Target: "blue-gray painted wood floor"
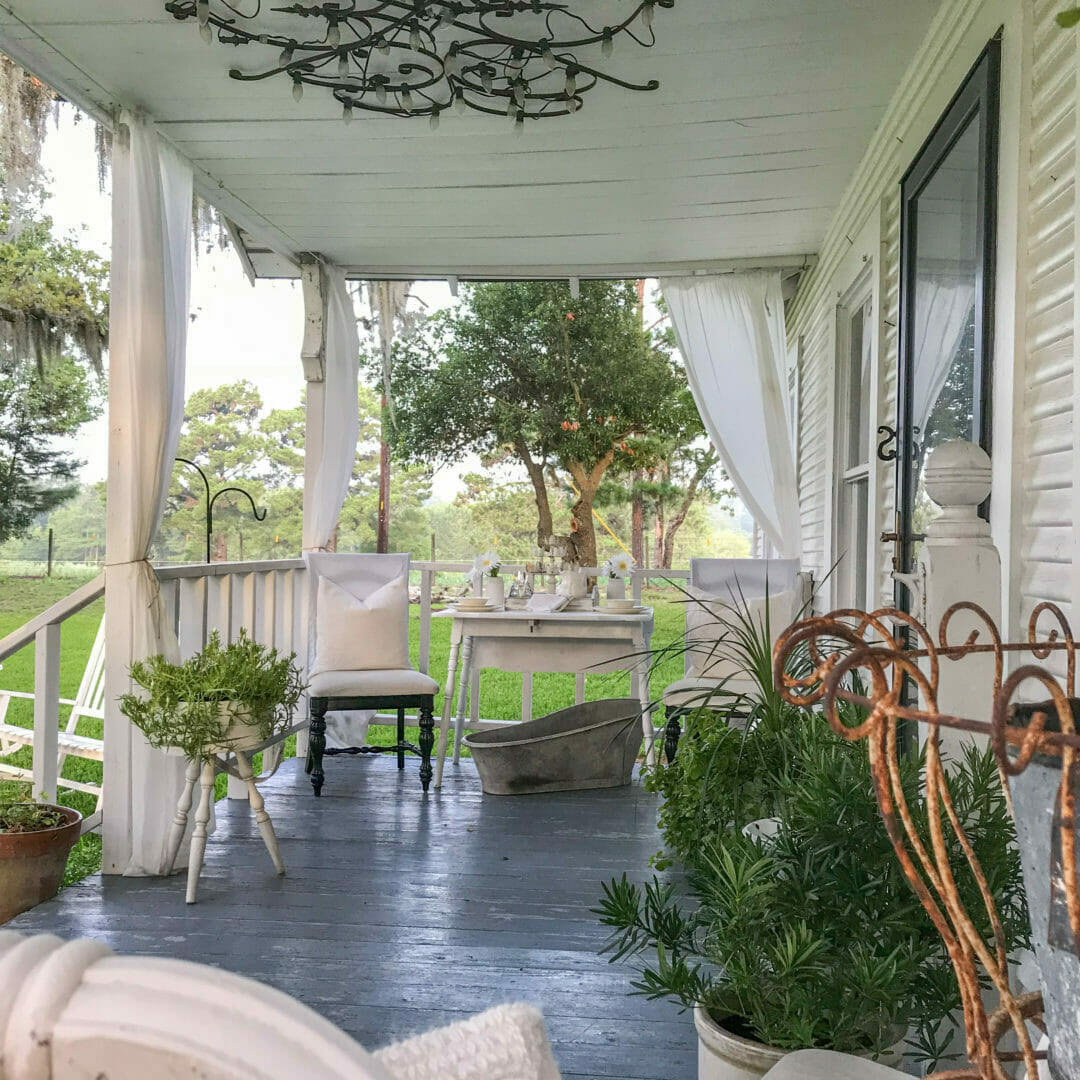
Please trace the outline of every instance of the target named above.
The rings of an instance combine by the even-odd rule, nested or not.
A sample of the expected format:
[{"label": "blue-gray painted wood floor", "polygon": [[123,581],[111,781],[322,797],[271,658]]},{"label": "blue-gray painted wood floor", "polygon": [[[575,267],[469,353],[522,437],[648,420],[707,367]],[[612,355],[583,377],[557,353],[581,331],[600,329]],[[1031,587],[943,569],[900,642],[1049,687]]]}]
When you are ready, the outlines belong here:
[{"label": "blue-gray painted wood floor", "polygon": [[660,842],[655,827],[656,800],[636,782],[627,789],[508,798],[482,795],[473,765],[447,766],[445,789],[422,796],[413,757],[400,774],[393,758],[327,759],[327,786],[317,801],[296,761],[288,761],[264,789],[288,872],[277,879],[244,802],[218,803],[218,830],[210,840],[196,906],[185,906],[183,879],[90,878],[14,921],[11,929],[99,938],[122,953],[161,955],[213,964],[275,986],[314,1008],[370,1048],[468,1016],[502,1001],[529,1000],[544,1012],[558,1061],[567,1079],[688,1080],[696,1075],[696,1040],[691,1018],[673,1005],[627,996],[632,970],[596,955],[606,935],[588,909],[597,903],[601,881],[624,871],[640,880]]}]

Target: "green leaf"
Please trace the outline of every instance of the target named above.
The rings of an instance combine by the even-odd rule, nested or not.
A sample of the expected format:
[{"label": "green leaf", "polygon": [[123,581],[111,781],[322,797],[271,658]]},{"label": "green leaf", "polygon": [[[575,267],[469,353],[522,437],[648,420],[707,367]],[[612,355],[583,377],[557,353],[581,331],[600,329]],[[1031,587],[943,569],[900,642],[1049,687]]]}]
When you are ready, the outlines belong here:
[{"label": "green leaf", "polygon": [[1080,7],[1075,7],[1065,10],[1057,14],[1056,19],[1057,24],[1063,28],[1071,28],[1080,24]]}]

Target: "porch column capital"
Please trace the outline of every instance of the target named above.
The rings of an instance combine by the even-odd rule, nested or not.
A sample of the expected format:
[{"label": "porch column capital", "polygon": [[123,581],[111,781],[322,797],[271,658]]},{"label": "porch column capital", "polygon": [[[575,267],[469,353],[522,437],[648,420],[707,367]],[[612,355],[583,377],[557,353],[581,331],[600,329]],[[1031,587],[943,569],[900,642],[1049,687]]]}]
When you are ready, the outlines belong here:
[{"label": "porch column capital", "polygon": [[322,382],[325,376],[325,337],[327,292],[325,271],[319,258],[313,254],[303,254],[301,258],[301,278],[305,315],[305,320],[301,356],[305,380],[309,383]]}]

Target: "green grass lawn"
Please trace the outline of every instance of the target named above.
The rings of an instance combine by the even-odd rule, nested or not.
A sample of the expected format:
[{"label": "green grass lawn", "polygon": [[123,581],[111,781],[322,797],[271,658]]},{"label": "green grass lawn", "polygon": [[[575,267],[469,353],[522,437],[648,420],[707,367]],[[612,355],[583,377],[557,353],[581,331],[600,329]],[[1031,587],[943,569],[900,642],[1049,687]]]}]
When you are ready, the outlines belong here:
[{"label": "green grass lawn", "polygon": [[[15,629],[76,588],[82,582],[71,577],[47,578],[0,577],[0,638]],[[60,697],[75,697],[104,608],[101,600],[63,623]],[[480,716],[486,719],[521,720],[522,675],[485,669],[481,682]],[[654,652],[677,641],[683,633],[684,609],[675,590],[646,590],[644,601],[655,608]],[[537,674],[533,683],[533,710],[536,717],[574,702],[575,677],[571,674]],[[33,691],[35,647],[31,644],[5,661],[0,672],[0,685],[4,690]],[[69,861],[65,885],[100,868],[100,837],[88,834],[79,841]],[[437,619],[432,622],[429,672],[442,684],[447,674],[451,620]],[[586,674],[586,699],[629,696],[630,679],[627,673]],[[654,699],[664,686],[682,676],[681,656],[661,657],[651,674]],[[101,782],[101,763],[68,757],[61,776],[78,781]],[[93,811],[93,796],[60,787],[59,801],[87,814]],[[12,700],[5,720],[32,727],[32,703]],[[414,665],[419,661],[419,606],[410,607],[411,652]],[[378,745],[392,744],[396,735],[392,727],[372,727],[369,742]],[[32,757],[28,746],[0,761],[30,767]],[[101,721],[82,719],[78,733],[101,738]],[[0,796],[14,791],[18,785],[0,780]],[[290,737],[285,746],[286,757],[295,755],[295,737]],[[226,777],[218,776],[217,797],[225,795]],[[409,727],[406,737],[415,743],[418,729]],[[436,699],[436,716],[441,715],[442,693]],[[66,723],[68,709],[62,706],[61,722]]]}]

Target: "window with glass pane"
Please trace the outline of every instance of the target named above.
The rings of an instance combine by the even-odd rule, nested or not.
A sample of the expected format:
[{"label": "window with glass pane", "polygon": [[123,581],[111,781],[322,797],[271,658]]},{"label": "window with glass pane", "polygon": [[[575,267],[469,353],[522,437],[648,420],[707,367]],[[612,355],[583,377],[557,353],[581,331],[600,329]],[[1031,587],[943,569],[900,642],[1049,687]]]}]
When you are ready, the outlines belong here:
[{"label": "window with glass pane", "polygon": [[870,394],[873,345],[871,300],[867,299],[853,308],[839,308],[838,343],[840,351],[838,358],[837,417],[839,472],[837,518],[838,600],[841,605],[864,609],[868,597],[869,517],[869,486],[871,446],[872,403]]},{"label": "window with glass pane", "polygon": [[898,480],[900,525],[899,560],[904,570],[910,570],[918,553],[919,538],[938,511],[926,494],[924,480],[926,461],[934,448],[949,440],[971,440],[990,450],[990,369],[993,293],[997,123],[997,89],[1000,43],[994,40],[986,50],[902,181],[902,270]]}]

